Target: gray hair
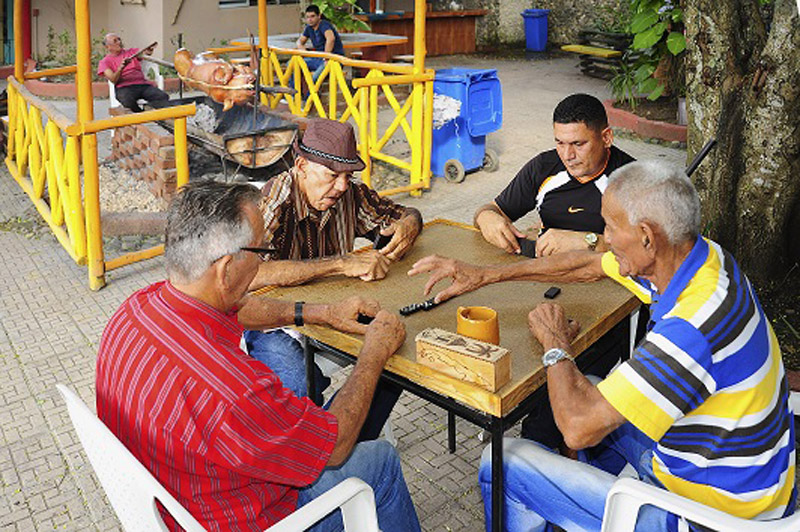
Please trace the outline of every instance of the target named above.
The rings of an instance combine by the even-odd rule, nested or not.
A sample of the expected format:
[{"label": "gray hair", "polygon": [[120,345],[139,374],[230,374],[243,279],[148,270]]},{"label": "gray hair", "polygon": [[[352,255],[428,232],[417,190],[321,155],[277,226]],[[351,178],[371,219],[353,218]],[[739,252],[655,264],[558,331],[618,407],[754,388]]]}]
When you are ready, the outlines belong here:
[{"label": "gray hair", "polygon": [[620,206],[627,214],[630,225],[635,225],[643,221],[649,221],[661,227],[671,244],[675,245],[697,238],[700,232],[701,216],[699,198],[693,184],[683,170],[659,161],[636,161],[615,170],[610,176],[606,193],[612,193]]},{"label": "gray hair", "polygon": [[261,197],[260,192],[252,185],[219,183],[210,180],[190,183],[181,188],[168,209],[164,251],[167,273],[170,280],[186,283],[198,280],[214,262],[225,255],[237,253],[241,247],[249,245],[253,238],[253,231],[243,209],[247,202],[257,203]]}]

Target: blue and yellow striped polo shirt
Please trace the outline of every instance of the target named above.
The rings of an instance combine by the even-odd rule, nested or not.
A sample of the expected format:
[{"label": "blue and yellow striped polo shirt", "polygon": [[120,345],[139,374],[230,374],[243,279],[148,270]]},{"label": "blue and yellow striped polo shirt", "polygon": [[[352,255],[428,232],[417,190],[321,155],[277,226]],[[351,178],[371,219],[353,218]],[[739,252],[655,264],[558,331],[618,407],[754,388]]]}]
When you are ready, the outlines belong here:
[{"label": "blue and yellow striped polo shirt", "polygon": [[604,397],[630,422],[655,441],[653,472],[668,490],[740,517],[764,519],[780,518],[790,505],[795,481],[795,447],[793,418],[788,402],[788,390],[778,342],[750,284],[730,254],[714,242],[700,238],[661,295],[648,280],[620,276],[617,260],[609,251],[602,260],[605,273],[633,291],[643,301],[651,304],[652,326],[632,357],[597,386]]}]

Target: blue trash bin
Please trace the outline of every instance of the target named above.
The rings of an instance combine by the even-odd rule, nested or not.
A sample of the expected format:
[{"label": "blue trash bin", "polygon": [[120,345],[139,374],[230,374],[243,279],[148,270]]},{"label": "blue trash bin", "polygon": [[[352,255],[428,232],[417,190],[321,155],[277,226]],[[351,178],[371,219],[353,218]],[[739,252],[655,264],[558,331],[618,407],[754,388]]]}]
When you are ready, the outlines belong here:
[{"label": "blue trash bin", "polygon": [[502,123],[502,99],[501,86],[495,69],[479,69],[452,68],[436,70],[434,82],[434,94],[443,94],[461,102],[459,116],[432,130],[431,170],[433,175],[451,177],[445,174],[446,163],[451,160],[459,161],[462,166],[461,178],[454,181],[463,180],[463,172],[477,169],[483,166],[485,154],[485,137],[488,133],[498,130]]},{"label": "blue trash bin", "polygon": [[522,14],[524,21],[524,26],[526,41],[526,50],[541,52],[546,50],[548,27],[548,9],[526,9]]}]

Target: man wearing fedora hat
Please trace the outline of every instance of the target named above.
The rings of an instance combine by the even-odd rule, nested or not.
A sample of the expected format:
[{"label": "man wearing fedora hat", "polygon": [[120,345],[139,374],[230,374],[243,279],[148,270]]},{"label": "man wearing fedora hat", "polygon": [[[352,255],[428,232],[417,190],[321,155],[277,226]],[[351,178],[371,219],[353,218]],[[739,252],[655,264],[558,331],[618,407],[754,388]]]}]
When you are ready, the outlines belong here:
[{"label": "man wearing fedora hat", "polygon": [[[265,242],[275,249],[262,264],[250,288],[256,289],[266,285],[296,285],[324,277],[342,275],[369,281],[384,278],[391,262],[400,258],[410,249],[422,229],[422,217],[416,209],[404,207],[382,197],[363,183],[353,180],[352,173],[363,169],[365,165],[358,154],[354,132],[351,124],[315,118],[309,122],[303,137],[294,143],[295,161],[293,168],[271,179],[263,187],[261,208],[265,226]],[[273,330],[267,332],[247,331],[244,336],[251,355],[267,364],[297,396],[311,396],[318,404],[329,381],[315,366],[317,389],[307,390],[304,352],[298,341],[286,330]],[[378,436],[400,393],[400,389],[383,381],[377,388],[372,410],[361,432],[360,440],[374,439]],[[369,238],[380,248],[352,255],[356,237]],[[297,302],[295,324],[303,325],[303,303]]]}]

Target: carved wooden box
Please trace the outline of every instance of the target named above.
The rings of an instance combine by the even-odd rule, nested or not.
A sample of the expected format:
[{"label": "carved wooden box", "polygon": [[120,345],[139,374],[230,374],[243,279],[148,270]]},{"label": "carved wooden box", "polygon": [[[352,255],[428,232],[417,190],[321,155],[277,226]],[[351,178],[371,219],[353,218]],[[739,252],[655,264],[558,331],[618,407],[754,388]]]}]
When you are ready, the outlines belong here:
[{"label": "carved wooden box", "polygon": [[428,328],[420,332],[416,337],[416,359],[419,363],[463,381],[475,384],[493,392],[505,385],[510,380],[511,370],[511,357],[508,350],[499,346],[470,338],[438,328]]}]

